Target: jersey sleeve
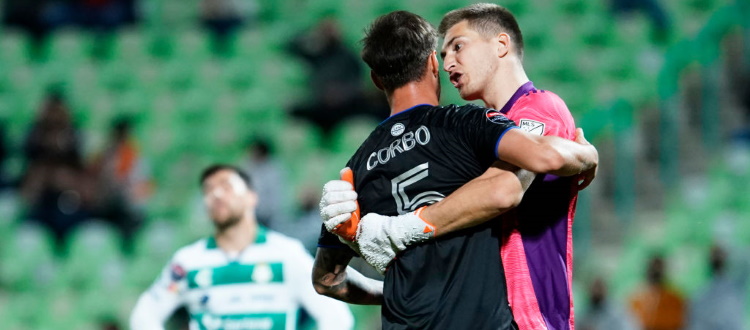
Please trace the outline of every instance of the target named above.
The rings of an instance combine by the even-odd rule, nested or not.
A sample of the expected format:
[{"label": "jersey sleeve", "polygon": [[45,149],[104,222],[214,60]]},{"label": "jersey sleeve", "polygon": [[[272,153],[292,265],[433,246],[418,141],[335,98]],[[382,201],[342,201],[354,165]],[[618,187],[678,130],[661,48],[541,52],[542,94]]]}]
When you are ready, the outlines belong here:
[{"label": "jersey sleeve", "polygon": [[574,135],[574,124],[570,116],[570,112],[562,99],[558,98],[554,93],[543,91],[528,95],[528,99],[518,109],[514,109],[511,116],[516,122],[520,128],[532,134],[544,136],[557,136],[565,138],[572,138]]},{"label": "jersey sleeve", "polygon": [[457,132],[457,137],[461,138],[474,152],[482,162],[493,162],[498,159],[497,150],[500,141],[507,131],[516,127],[515,123],[500,112],[496,110],[477,107],[472,108],[461,108],[451,115],[456,117],[448,118]]},{"label": "jersey sleeve", "polygon": [[163,329],[164,324],[174,311],[183,303],[182,298],[182,294],[186,287],[186,270],[173,258],[171,262],[163,269],[159,277],[152,285],[149,289],[140,296],[132,313],[130,319],[130,324],[132,329]]}]

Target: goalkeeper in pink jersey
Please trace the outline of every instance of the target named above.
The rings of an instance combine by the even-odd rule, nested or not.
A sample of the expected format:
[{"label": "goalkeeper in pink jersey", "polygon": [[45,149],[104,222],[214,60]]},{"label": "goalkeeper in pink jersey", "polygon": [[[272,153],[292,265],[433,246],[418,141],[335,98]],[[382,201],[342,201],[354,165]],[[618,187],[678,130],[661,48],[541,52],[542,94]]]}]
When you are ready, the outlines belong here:
[{"label": "goalkeeper in pink jersey", "polygon": [[[572,273],[572,227],[578,190],[585,188],[595,176],[595,168],[576,177],[559,177],[548,174],[538,174],[524,196],[520,205],[503,216],[503,242],[500,253],[505,270],[509,300],[518,329],[574,329],[573,302],[571,289]],[[441,55],[444,61],[443,68],[449,74],[451,82],[464,100],[482,100],[488,108],[498,109],[500,113],[515,121],[520,128],[532,133],[575,139],[578,133],[572,115],[563,101],[553,93],[535,88],[523,69],[523,38],[516,19],[506,8],[492,4],[475,4],[446,13],[438,29],[444,40]],[[490,196],[496,189],[493,179],[500,171],[491,167],[485,174],[463,186],[441,201],[425,208],[418,214],[410,213],[394,217],[369,214],[362,218],[359,225],[358,243],[362,255],[368,260],[391,260],[408,246],[420,243],[412,232],[413,228],[397,225],[422,221],[435,226],[433,238],[483,223],[500,213],[482,196]]]}]

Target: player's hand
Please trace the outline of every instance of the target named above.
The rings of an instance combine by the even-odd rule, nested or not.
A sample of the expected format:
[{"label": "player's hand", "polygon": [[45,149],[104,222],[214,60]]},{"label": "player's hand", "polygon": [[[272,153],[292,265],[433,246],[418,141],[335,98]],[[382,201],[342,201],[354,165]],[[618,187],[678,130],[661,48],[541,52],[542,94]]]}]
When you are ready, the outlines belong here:
[{"label": "player's hand", "polygon": [[357,194],[354,190],[353,183],[353,176],[350,169],[346,168],[342,171],[342,180],[333,180],[325,183],[320,203],[320,210],[321,218],[325,226],[328,231],[335,234],[348,241],[352,241],[356,238],[357,227],[359,220],[359,208],[357,202]]},{"label": "player's hand", "polygon": [[373,213],[368,214],[361,219],[356,240],[358,244],[360,255],[380,273],[384,274],[387,267],[395,257],[399,253],[411,245],[425,241],[435,236],[435,226],[422,219],[420,215],[423,207],[414,212],[396,216],[385,216]]},{"label": "player's hand", "polygon": [[583,130],[577,127],[575,137],[575,142],[585,145],[591,146],[596,154],[596,161],[588,165],[591,166],[582,172],[578,177],[576,181],[577,186],[578,190],[582,190],[589,186],[596,176],[598,169],[598,153],[592,145],[585,138]]}]

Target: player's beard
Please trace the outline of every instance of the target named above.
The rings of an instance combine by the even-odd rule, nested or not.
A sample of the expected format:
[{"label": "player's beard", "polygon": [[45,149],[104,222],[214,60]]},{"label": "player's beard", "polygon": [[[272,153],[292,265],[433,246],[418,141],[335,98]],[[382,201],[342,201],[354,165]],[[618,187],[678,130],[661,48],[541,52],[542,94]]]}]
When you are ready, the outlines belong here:
[{"label": "player's beard", "polygon": [[241,221],[242,217],[242,215],[232,214],[223,221],[214,221],[215,226],[217,230],[221,232],[229,229],[236,225]]}]

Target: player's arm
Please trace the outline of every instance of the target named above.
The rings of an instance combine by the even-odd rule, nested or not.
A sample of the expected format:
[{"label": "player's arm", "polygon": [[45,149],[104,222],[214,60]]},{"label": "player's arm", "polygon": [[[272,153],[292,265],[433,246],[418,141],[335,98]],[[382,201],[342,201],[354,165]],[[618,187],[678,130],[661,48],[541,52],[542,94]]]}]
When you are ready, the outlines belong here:
[{"label": "player's arm", "polygon": [[595,176],[598,163],[598,151],[584,138],[582,130],[577,131],[576,142],[554,136],[541,136],[530,134],[518,129],[507,131],[497,149],[498,158],[525,169],[520,169],[502,162],[497,162],[482,175],[469,182],[439,202],[423,209],[419,214],[421,220],[435,227],[434,237],[481,224],[517,206],[520,202],[524,193],[533,181],[537,173],[550,173],[562,176],[583,175],[580,189],[588,185]]},{"label": "player's arm", "polygon": [[315,290],[320,294],[349,303],[356,304],[377,305],[382,303],[383,286],[383,282],[366,277],[350,267],[348,265],[353,255],[350,250],[341,248],[331,248],[319,247],[317,251],[312,273],[312,280]]},{"label": "player's arm", "polygon": [[317,294],[310,280],[314,262],[313,259],[300,243],[289,247],[288,256],[289,260],[288,265],[288,277],[293,279],[292,283],[297,299],[302,307],[309,313],[316,322],[318,329],[345,330],[353,329],[354,319],[347,305],[348,304]]},{"label": "player's arm", "polygon": [[508,131],[498,145],[497,150],[498,158],[524,169],[537,173],[548,173],[561,176],[570,176],[582,174],[587,174],[593,176],[586,182],[586,186],[592,180],[598,165],[598,153],[595,147],[586,141],[580,128],[576,130],[576,142],[554,136],[539,136],[528,133],[522,130],[517,129]]},{"label": "player's arm", "polygon": [[500,161],[498,161],[483,174],[467,183],[437,203],[424,208],[419,215],[423,220],[435,226],[435,237],[478,225],[496,217],[520,204],[524,194],[535,178],[537,174]]},{"label": "player's arm", "polygon": [[165,323],[172,314],[176,308],[182,304],[179,292],[184,278],[184,271],[174,263],[164,268],[159,278],[149,289],[140,296],[130,316],[130,329],[158,330],[163,330]]}]

